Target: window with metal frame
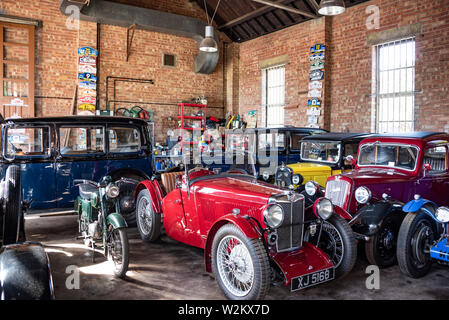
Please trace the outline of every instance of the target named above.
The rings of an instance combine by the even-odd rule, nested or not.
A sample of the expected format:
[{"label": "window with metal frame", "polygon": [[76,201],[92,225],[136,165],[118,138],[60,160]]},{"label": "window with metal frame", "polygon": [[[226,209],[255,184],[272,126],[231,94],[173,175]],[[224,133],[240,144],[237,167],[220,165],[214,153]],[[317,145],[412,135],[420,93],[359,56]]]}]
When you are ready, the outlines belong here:
[{"label": "window with metal frame", "polygon": [[283,65],[262,70],[262,122],[267,127],[271,128],[284,126],[284,117],[285,95],[285,66]]},{"label": "window with metal frame", "polygon": [[406,39],[382,44],[377,46],[377,86],[376,90],[377,102],[377,123],[376,130],[381,133],[400,132],[409,132],[414,131],[415,115],[415,38]]}]

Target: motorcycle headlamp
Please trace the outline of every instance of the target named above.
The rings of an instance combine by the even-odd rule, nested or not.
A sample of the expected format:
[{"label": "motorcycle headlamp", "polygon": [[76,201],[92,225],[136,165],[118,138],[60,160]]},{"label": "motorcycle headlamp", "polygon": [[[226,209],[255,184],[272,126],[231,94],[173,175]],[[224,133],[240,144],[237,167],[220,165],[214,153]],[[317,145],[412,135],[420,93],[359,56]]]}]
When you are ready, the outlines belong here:
[{"label": "motorcycle headlamp", "polygon": [[334,211],[334,208],[332,203],[329,199],[325,198],[319,198],[315,203],[313,208],[316,216],[324,220],[328,220],[332,215]]},{"label": "motorcycle headlamp", "polygon": [[274,229],[275,228],[279,227],[282,223],[284,218],[284,213],[282,207],[276,204],[274,204],[268,206],[266,210],[265,208],[264,215],[264,219],[267,226]]},{"label": "motorcycle headlamp", "polygon": [[355,193],[355,197],[356,201],[360,204],[364,204],[368,203],[371,199],[371,192],[368,188],[364,187],[360,187],[356,189]]},{"label": "motorcycle headlamp", "polygon": [[114,198],[118,197],[120,192],[119,193],[119,188],[116,184],[112,183],[111,183],[106,186],[106,195],[110,198]]},{"label": "motorcycle headlamp", "polygon": [[435,216],[438,221],[442,223],[448,223],[449,221],[449,208],[445,207],[439,207],[436,211]]},{"label": "motorcycle headlamp", "polygon": [[310,181],[305,184],[305,189],[306,193],[310,196],[314,196],[317,192],[319,190],[319,186],[316,182],[312,181]]}]

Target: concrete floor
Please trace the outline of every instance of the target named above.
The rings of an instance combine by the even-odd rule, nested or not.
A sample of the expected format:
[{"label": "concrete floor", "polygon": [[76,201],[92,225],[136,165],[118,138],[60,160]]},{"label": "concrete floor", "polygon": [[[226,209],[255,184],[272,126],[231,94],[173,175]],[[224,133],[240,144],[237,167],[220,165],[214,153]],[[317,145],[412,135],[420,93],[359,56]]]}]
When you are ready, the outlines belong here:
[{"label": "concrete floor", "polygon": [[[26,221],[27,240],[42,242],[45,246],[51,261],[56,299],[173,299],[221,299],[225,298],[215,281],[210,275],[204,272],[203,255],[202,250],[181,244],[164,236],[159,243],[149,244],[142,242],[135,228],[128,230],[130,245],[130,265],[126,280],[116,279],[111,273],[108,264],[100,252],[95,254],[95,263],[92,262],[92,251],[83,245],[81,240],[76,240],[78,227],[75,216],[57,216],[52,217],[29,217]],[[380,290],[366,290],[365,282],[368,276],[365,272],[368,263],[361,257],[350,275],[343,279],[320,285],[316,287],[292,293],[285,287],[272,287],[266,299],[303,299],[365,299],[369,300],[376,299],[402,300],[407,299],[449,299],[449,268],[435,264],[430,274],[421,279],[411,279],[401,274],[397,266],[382,270],[380,276]],[[69,265],[78,266],[80,273],[80,288],[71,290],[66,289],[66,281],[69,274],[65,271]]]}]

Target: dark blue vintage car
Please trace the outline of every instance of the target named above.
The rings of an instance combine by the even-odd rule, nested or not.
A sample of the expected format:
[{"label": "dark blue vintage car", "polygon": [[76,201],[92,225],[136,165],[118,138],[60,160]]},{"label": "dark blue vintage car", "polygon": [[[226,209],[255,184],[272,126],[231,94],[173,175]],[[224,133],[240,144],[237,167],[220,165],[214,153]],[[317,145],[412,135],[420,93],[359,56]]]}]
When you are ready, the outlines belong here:
[{"label": "dark blue vintage car", "polygon": [[[73,210],[74,201],[78,195],[78,188],[73,185],[73,179],[82,179],[98,181],[105,175],[109,175],[115,180],[125,177],[140,180],[148,179],[152,174],[150,126],[144,120],[122,117],[84,116],[69,116],[26,119],[7,119],[2,125],[2,153],[0,161],[2,175],[10,164],[19,164],[22,172],[22,183],[24,191],[24,199],[30,206],[28,213],[37,213],[67,210]],[[122,212],[128,222],[134,223],[135,219],[133,198],[124,196],[121,202]]]}]

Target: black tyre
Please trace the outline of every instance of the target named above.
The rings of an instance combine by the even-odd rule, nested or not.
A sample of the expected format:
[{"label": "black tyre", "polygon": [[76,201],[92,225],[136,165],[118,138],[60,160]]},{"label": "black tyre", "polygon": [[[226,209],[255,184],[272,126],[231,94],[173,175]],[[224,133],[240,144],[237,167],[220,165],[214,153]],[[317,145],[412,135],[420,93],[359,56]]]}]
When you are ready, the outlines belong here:
[{"label": "black tyre", "polygon": [[[114,274],[120,278],[124,278],[128,269],[129,263],[129,248],[128,237],[125,228],[117,228],[119,229],[114,229],[109,233],[107,242],[108,248],[108,259],[113,262],[114,266]],[[109,229],[112,229],[112,226],[109,226]]]},{"label": "black tyre", "polygon": [[432,220],[426,213],[420,211],[416,213],[409,213],[403,221],[399,231],[397,251],[398,263],[401,271],[406,275],[413,278],[419,278],[424,276],[430,271],[432,263],[430,256],[430,248],[436,238],[437,231],[434,223]]},{"label": "black tyre", "polygon": [[227,298],[234,300],[254,300],[263,299],[268,292],[270,284],[270,267],[268,257],[261,239],[248,239],[234,224],[226,224],[219,229],[214,238],[212,246],[212,269],[219,286]]},{"label": "black tyre", "polygon": [[143,241],[152,242],[158,240],[161,234],[161,218],[160,214],[155,213],[152,206],[152,200],[149,191],[146,189],[144,189],[139,193],[136,204],[137,228]]},{"label": "black tyre", "polygon": [[18,241],[20,232],[20,225],[23,218],[22,208],[21,172],[18,166],[13,165],[8,167],[4,181],[4,197],[3,210],[4,214],[3,221],[3,244],[5,245],[15,243]]},{"label": "black tyre", "polygon": [[[329,220],[323,222],[321,235],[318,247],[328,255],[334,264],[335,268],[335,278],[341,278],[347,275],[354,267],[357,257],[357,246],[354,234],[348,223],[344,219],[334,214]],[[308,229],[305,233],[304,241],[315,244],[317,244],[319,233],[319,228],[312,238]]]},{"label": "black tyre", "polygon": [[369,263],[373,265],[376,265],[380,268],[386,268],[395,265],[397,261],[396,253],[397,241],[401,220],[390,215],[384,219],[377,233],[374,235],[370,241],[365,242],[365,253]]}]

